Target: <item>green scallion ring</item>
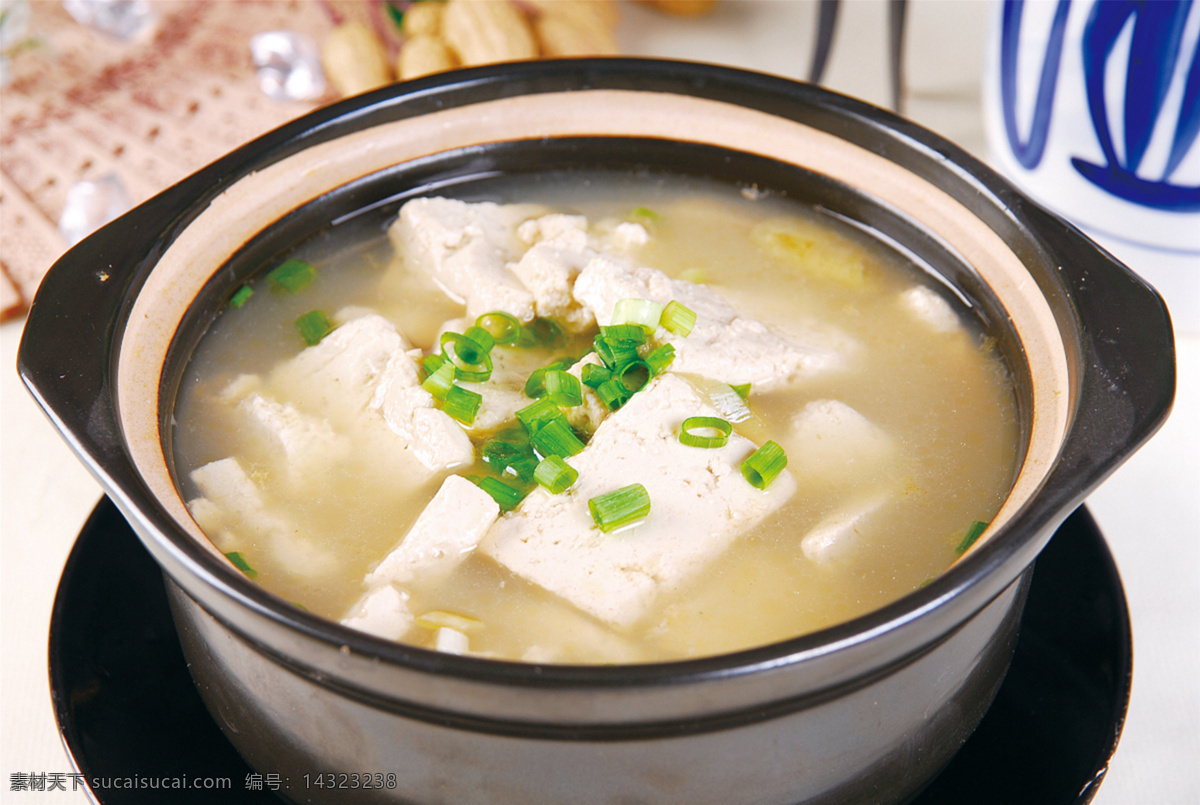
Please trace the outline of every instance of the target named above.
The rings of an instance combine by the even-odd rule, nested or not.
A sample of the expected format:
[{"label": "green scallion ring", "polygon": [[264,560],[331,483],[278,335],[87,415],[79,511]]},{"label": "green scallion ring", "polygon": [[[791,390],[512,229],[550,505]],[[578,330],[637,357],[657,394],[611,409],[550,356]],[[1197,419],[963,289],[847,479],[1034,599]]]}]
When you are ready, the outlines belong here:
[{"label": "green scallion ring", "polygon": [[651,502],[647,491],[642,484],[636,483],[589,499],[588,505],[594,521],[601,531],[607,533],[645,518],[651,510]]},{"label": "green scallion ring", "polygon": [[479,478],[471,478],[479,488],[488,493],[496,502],[502,511],[509,511],[517,506],[524,498],[526,494],[523,490],[518,489],[496,478],[489,476]]},{"label": "green scallion ring", "polygon": [[973,521],[956,547],[956,554],[960,555],[964,553],[973,545],[986,529],[989,524],[983,521]]},{"label": "green scallion ring", "polygon": [[681,337],[687,337],[697,322],[697,313],[672,299],[664,308],[659,324],[670,332]]},{"label": "green scallion ring", "polygon": [[500,311],[491,311],[478,317],[475,324],[489,333],[492,337],[495,343],[501,345],[510,344],[516,341],[520,335],[522,327],[519,320],[507,313]]},{"label": "green scallion ring", "polygon": [[274,290],[287,293],[296,293],[304,289],[316,279],[316,268],[309,263],[291,257],[266,275],[269,286]]},{"label": "green scallion ring", "polygon": [[421,384],[423,389],[439,400],[444,400],[454,384],[456,373],[454,365],[449,360],[444,360],[438,366]]},{"label": "green scallion ring", "polygon": [[327,335],[335,329],[335,325],[324,311],[317,309],[303,314],[296,319],[294,324],[307,346],[316,346]]},{"label": "green scallion ring", "polygon": [[578,471],[566,463],[559,455],[549,455],[538,464],[534,474],[534,479],[552,494],[561,494],[571,487],[578,478]]},{"label": "green scallion ring", "polygon": [[561,407],[573,407],[582,404],[582,387],[580,381],[577,377],[562,369],[553,369],[544,374],[543,384],[546,396]]},{"label": "green scallion ring", "polygon": [[531,435],[531,442],[537,453],[544,457],[555,455],[565,458],[576,455],[584,449],[585,445],[573,432],[564,416],[560,416],[546,422]]},{"label": "green scallion ring", "polygon": [[455,366],[457,378],[466,382],[483,382],[489,379],[493,370],[492,360],[488,352],[479,353],[477,343],[459,333],[445,332],[440,336],[440,346],[446,359]]},{"label": "green scallion ring", "polygon": [[235,551],[225,553],[226,558],[245,575],[252,579],[256,578],[257,572],[246,560],[240,552]]},{"label": "green scallion ring", "polygon": [[732,424],[725,420],[717,417],[695,416],[684,420],[680,428],[679,437],[680,443],[690,447],[707,448],[717,448],[724,447],[728,442],[729,437],[732,432]]},{"label": "green scallion ring", "polygon": [[447,414],[462,423],[469,426],[473,423],[482,403],[482,395],[454,384],[447,392],[444,401],[442,410]]},{"label": "green scallion ring", "polygon": [[237,309],[244,305],[253,294],[253,288],[248,285],[243,285],[234,293],[228,302],[228,307],[232,309]]},{"label": "green scallion ring", "polygon": [[744,461],[741,466],[741,472],[748,482],[757,489],[765,490],[787,465],[787,457],[782,447],[774,441],[767,441],[753,454]]},{"label": "green scallion ring", "polygon": [[609,326],[614,326],[627,324],[638,325],[651,331],[657,328],[664,306],[652,300],[634,297],[620,299],[615,304]]}]

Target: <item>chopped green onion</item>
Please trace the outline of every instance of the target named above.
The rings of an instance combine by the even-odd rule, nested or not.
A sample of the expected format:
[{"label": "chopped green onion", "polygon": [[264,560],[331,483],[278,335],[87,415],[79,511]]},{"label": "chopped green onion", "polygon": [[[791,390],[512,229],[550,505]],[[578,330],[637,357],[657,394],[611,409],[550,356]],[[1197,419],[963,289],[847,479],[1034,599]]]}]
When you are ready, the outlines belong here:
[{"label": "chopped green onion", "polygon": [[680,428],[679,442],[687,446],[702,448],[719,448],[725,446],[732,431],[732,425],[727,421],[716,417],[700,416],[693,416],[684,420]]},{"label": "chopped green onion", "polygon": [[439,366],[421,384],[422,388],[439,400],[445,400],[450,390],[454,385],[456,369],[450,361],[444,359]]},{"label": "chopped green onion", "polygon": [[639,359],[630,362],[623,367],[614,375],[614,379],[618,381],[631,395],[644,387],[653,374],[646,362]]},{"label": "chopped green onion", "polygon": [[787,457],[782,447],[773,441],[767,441],[754,453],[741,464],[741,473],[751,485],[764,491],[787,465]]},{"label": "chopped green onion", "polygon": [[563,416],[562,412],[558,405],[548,398],[544,397],[536,402],[515,412],[517,418],[531,436],[548,422]]},{"label": "chopped green onion", "polygon": [[488,352],[478,352],[478,344],[460,333],[446,332],[441,335],[440,342],[442,353],[448,361],[455,366],[457,378],[466,382],[483,382],[490,378],[493,368],[492,360]]},{"label": "chopped green onion", "polygon": [[697,318],[697,313],[672,299],[664,308],[659,324],[670,332],[681,337],[689,335],[695,325]]},{"label": "chopped green onion", "polygon": [[612,377],[595,388],[597,395],[608,410],[615,411],[624,405],[630,397],[631,393],[618,377]]},{"label": "chopped green onion", "polygon": [[659,219],[658,214],[651,210],[645,207],[636,207],[631,212],[631,216],[636,217],[645,218],[649,220],[655,221]]},{"label": "chopped green onion", "polygon": [[527,379],[524,388],[524,394],[532,399],[543,397],[547,392],[544,384],[545,375],[551,371],[566,369],[575,364],[577,360],[569,356],[555,360],[545,366],[534,370]]},{"label": "chopped green onion", "polygon": [[602,383],[611,378],[611,371],[606,367],[600,364],[586,363],[581,370],[581,379],[583,384],[595,389]]},{"label": "chopped green onion", "polygon": [[334,324],[322,310],[312,310],[302,315],[295,320],[295,325],[303,339],[308,346],[313,346],[317,344],[335,328]]},{"label": "chopped green onion", "polygon": [[489,494],[496,502],[502,511],[508,511],[516,507],[526,496],[526,492],[516,488],[496,478],[488,476],[480,478],[472,478],[478,487]]},{"label": "chopped green onion", "polygon": [[628,341],[638,346],[645,343],[648,336],[648,330],[637,323],[625,323],[621,324],[612,324],[600,327],[600,333],[605,339],[614,340]]},{"label": "chopped green onion", "polygon": [[505,442],[519,447],[529,445],[529,436],[526,430],[522,427],[518,425],[512,425],[499,431],[494,434],[493,439]]},{"label": "chopped green onion", "polygon": [[448,390],[443,405],[443,411],[463,424],[469,425],[473,423],[482,403],[482,395],[459,386],[455,385]]},{"label": "chopped green onion", "polygon": [[560,456],[552,454],[547,456],[539,463],[534,474],[535,480],[552,494],[560,494],[570,488],[578,478],[578,471],[566,463]]},{"label": "chopped green onion", "polygon": [[519,320],[507,313],[499,311],[494,311],[480,315],[476,321],[476,325],[487,331],[492,337],[495,343],[502,345],[515,342],[521,334],[522,327]]},{"label": "chopped green onion", "polygon": [[610,370],[616,371],[633,361],[639,358],[637,348],[645,339],[637,340],[614,338],[603,335],[597,335],[594,339],[593,344],[597,355]]},{"label": "chopped green onion", "polygon": [[447,362],[445,357],[440,354],[432,354],[424,356],[421,360],[421,367],[426,377],[433,374]]},{"label": "chopped green onion", "polygon": [[291,257],[268,274],[267,279],[272,289],[288,293],[296,293],[302,290],[312,283],[316,277],[316,268],[308,263]]},{"label": "chopped green onion", "polygon": [[624,298],[615,303],[610,326],[631,325],[636,325],[652,331],[657,328],[664,308],[662,304],[647,299],[637,298]]},{"label": "chopped green onion", "polygon": [[487,353],[491,351],[495,344],[495,340],[489,331],[484,328],[477,325],[473,325],[464,332],[464,337],[476,344],[480,353]]},{"label": "chopped green onion", "polygon": [[595,523],[605,533],[633,523],[646,517],[650,513],[651,503],[647,490],[642,484],[636,483],[589,499],[588,505]]},{"label": "chopped green onion", "polygon": [[649,352],[643,359],[645,363],[649,368],[652,375],[657,376],[667,369],[674,360],[676,352],[674,346],[670,344],[664,344]]},{"label": "chopped green onion", "polygon": [[514,475],[525,481],[532,481],[538,461],[523,431],[519,431],[526,441],[522,442],[505,441],[498,436],[486,442],[482,449],[482,461],[499,475]]},{"label": "chopped green onion", "polygon": [[225,553],[226,558],[236,567],[249,578],[253,579],[257,577],[257,572],[246,560],[240,552],[236,551]]},{"label": "chopped green onion", "polygon": [[968,528],[955,550],[957,554],[961,555],[969,549],[988,527],[988,523],[981,521],[973,521]]},{"label": "chopped green onion", "polygon": [[731,384],[730,386],[738,395],[742,400],[748,400],[751,389],[751,383],[746,383],[742,384]]},{"label": "chopped green onion", "polygon": [[585,444],[574,434],[563,415],[546,422],[531,435],[531,442],[539,454],[544,457],[552,455],[556,455],[564,458],[575,455],[584,449]]},{"label": "chopped green onion", "polygon": [[582,401],[582,393],[580,381],[577,377],[564,370],[558,369],[546,372],[544,379],[544,386],[547,397],[561,407],[571,407],[580,405]]},{"label": "chopped green onion", "polygon": [[253,294],[253,289],[248,285],[243,285],[233,294],[228,303],[228,307],[232,309],[237,309],[244,305]]}]

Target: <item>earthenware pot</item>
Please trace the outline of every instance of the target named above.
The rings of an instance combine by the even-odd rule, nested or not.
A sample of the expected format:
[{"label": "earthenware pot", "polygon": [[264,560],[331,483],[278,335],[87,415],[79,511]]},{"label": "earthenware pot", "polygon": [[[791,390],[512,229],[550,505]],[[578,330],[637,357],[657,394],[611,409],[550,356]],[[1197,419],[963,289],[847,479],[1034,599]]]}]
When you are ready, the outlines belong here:
[{"label": "earthenware pot", "polygon": [[[810,85],[715,66],[649,60],[615,59],[497,65],[406,82],[324,108],[250,143],[145,203],[75,247],[49,273],[29,314],[19,359],[21,375],[60,431],[100,481],[163,569],[182,643],[198,688],[215,718],[253,767],[286,781],[282,792],[296,802],[684,802],[688,803],[899,802],[911,797],[946,763],[983,715],[1007,668],[1032,565],[1056,526],[1165,419],[1174,390],[1173,340],[1167,310],[1153,290],[1069,226],[1034,205],[966,152],[905,120]],[[901,249],[956,290],[997,340],[1016,385],[1022,429],[1020,471],[1007,502],[979,543],[941,577],[884,609],[817,633],[739,653],[663,664],[587,667],[523,664],[449,655],[374,639],[293,607],[251,583],[202,538],[175,488],[168,426],[183,365],[209,321],[262,255],[277,253],[318,227],[391,213],[405,197],[498,174],[597,167],[676,172],[776,190],[822,207]]]}]

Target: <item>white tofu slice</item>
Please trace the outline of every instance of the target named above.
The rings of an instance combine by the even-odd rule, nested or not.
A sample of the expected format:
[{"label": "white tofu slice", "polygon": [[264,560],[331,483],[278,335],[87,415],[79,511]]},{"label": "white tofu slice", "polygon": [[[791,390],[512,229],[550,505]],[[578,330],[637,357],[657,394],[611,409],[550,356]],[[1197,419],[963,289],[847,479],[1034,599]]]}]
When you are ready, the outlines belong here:
[{"label": "white tofu slice", "polygon": [[350,451],[349,441],[335,432],[328,420],[301,412],[296,407],[253,392],[243,398],[237,407],[253,425],[260,438],[278,454],[292,483],[302,482],[346,457]]},{"label": "white tofu slice", "polygon": [[931,289],[921,286],[917,286],[900,293],[900,301],[904,308],[914,316],[917,320],[936,331],[948,333],[961,329],[961,322],[950,304],[941,296]]},{"label": "white tofu slice", "polygon": [[537,315],[556,318],[571,332],[580,332],[594,325],[595,320],[591,310],[581,305],[572,294],[574,282],[580,271],[597,253],[589,244],[586,217],[560,214],[552,214],[524,222],[518,229],[518,236],[530,247],[521,258],[512,265],[511,270],[533,295]]},{"label": "white tofu slice", "polygon": [[464,633],[449,627],[440,627],[435,634],[435,649],[442,652],[458,655],[469,653],[469,637]]},{"label": "white tofu slice", "polygon": [[204,465],[192,471],[190,477],[202,493],[204,502],[192,501],[194,516],[203,530],[214,528],[224,545],[239,545],[250,541],[272,553],[278,566],[286,572],[304,578],[320,577],[335,572],[340,563],[332,552],[315,544],[303,531],[301,527],[271,512],[265,504],[258,488],[234,458],[224,458]]},{"label": "white tofu slice", "polygon": [[414,617],[408,605],[408,594],[390,585],[383,585],[370,590],[361,597],[340,621],[342,625],[388,640],[399,640],[413,625]]},{"label": "white tofu slice", "polygon": [[516,235],[516,226],[545,210],[532,205],[501,205],[490,202],[470,203],[444,198],[418,198],[403,204],[397,221],[389,230],[389,238],[411,267],[426,272],[455,301],[465,304],[467,314],[472,320],[489,311],[504,311],[524,322],[534,317],[534,296],[507,267],[526,250]]},{"label": "white tofu slice", "polygon": [[366,576],[368,587],[384,584],[435,583],[449,575],[477,546],[480,539],[499,515],[499,507],[493,498],[470,481],[460,476],[452,475],[446,478],[439,490],[398,545]]},{"label": "white tofu slice", "polygon": [[[765,492],[755,489],[740,474],[740,464],[757,446],[735,433],[722,449],[689,448],[678,441],[678,428],[686,417],[717,414],[686,381],[669,372],[656,378],[602,423],[585,449],[567,461],[579,471],[579,480],[568,492],[555,496],[538,487],[515,509],[499,518],[480,543],[480,550],[521,577],[556,594],[600,620],[625,628],[645,615],[659,594],[680,589],[724,551],[734,540],[784,503],[794,493],[795,483],[786,469]],[[592,522],[587,499],[636,482],[648,489],[652,511],[644,521],[623,531],[604,534]]]},{"label": "white tofu slice", "polygon": [[742,316],[716,292],[704,286],[670,278],[658,270],[642,267],[631,269],[616,260],[598,256],[581,271],[574,285],[575,298],[592,311],[601,326],[610,323],[615,303],[624,298],[645,298],[665,305],[673,299],[698,314],[696,324],[688,337],[679,337],[660,328],[654,336],[658,342],[672,344],[677,352],[670,370],[681,373],[693,373],[731,384],[750,383],[757,392],[784,384],[794,377],[808,378],[842,367],[844,356],[829,348],[801,344],[774,331],[756,320]]},{"label": "white tofu slice", "polygon": [[792,420],[793,437],[790,441],[792,459],[790,468],[799,477],[809,477],[838,482],[879,470],[882,463],[894,456],[898,446],[891,436],[852,407],[837,400],[826,399],[809,402]]},{"label": "white tofu slice", "polygon": [[884,493],[856,501],[839,511],[823,519],[805,535],[801,542],[801,550],[809,560],[820,563],[831,561],[849,554],[859,541],[859,537],[874,525],[873,518],[884,506],[888,498]]},{"label": "white tofu slice", "polygon": [[360,421],[374,397],[377,384],[394,355],[413,348],[387,319],[375,313],[349,320],[329,333],[319,344],[306,348],[294,358],[283,363],[272,372],[270,382],[281,398],[293,401],[309,412],[330,418],[335,425]]},{"label": "white tofu slice", "polygon": [[420,386],[416,358],[420,354],[388,320],[370,312],[350,319],[327,335],[319,344],[306,348],[294,358],[280,365],[269,378],[273,388],[285,399],[294,400],[298,407],[316,416],[327,417],[339,433],[368,431],[382,425],[395,438],[395,455],[411,454],[425,469],[435,473],[473,462],[473,450],[469,438],[456,421],[436,407],[434,398]]},{"label": "white tofu slice", "polygon": [[397,436],[403,449],[409,450],[426,469],[437,472],[471,464],[474,459],[474,450],[469,437],[458,422],[437,407],[434,397],[421,386],[416,362],[409,352],[397,352],[391,358],[378,380],[369,408],[379,413],[390,431]]}]

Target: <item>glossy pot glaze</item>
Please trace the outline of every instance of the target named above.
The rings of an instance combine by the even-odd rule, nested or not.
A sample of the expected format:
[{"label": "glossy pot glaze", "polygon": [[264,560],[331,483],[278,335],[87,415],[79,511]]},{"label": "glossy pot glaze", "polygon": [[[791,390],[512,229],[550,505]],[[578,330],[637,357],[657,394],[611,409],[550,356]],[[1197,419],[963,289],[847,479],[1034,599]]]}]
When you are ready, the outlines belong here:
[{"label": "glossy pot glaze", "polygon": [[[1168,312],[1151,289],[1073,229],[1039,209],[963,151],[904,120],[818,88],[714,66],[615,58],[499,65],[409,82],[333,105],[256,140],[134,210],[73,249],[50,271],[30,313],[18,363],[28,386],[161,564],[192,676],[217,721],[255,769],[287,779],[286,794],[296,802],[902,802],[918,791],[950,757],[982,717],[1008,666],[1032,562],[1060,522],[1163,422],[1175,388],[1172,339]],[[389,215],[407,197],[496,175],[573,168],[647,169],[703,176],[778,191],[822,207],[899,248],[956,290],[997,340],[1015,382],[1022,422],[1021,468],[1009,498],[983,538],[944,575],[889,607],[818,633],[736,654],[652,665],[581,667],[511,663],[441,654],[376,639],[300,611],[246,580],[199,534],[174,486],[168,425],[183,364],[210,320],[257,264],[330,222]]]}]

